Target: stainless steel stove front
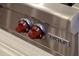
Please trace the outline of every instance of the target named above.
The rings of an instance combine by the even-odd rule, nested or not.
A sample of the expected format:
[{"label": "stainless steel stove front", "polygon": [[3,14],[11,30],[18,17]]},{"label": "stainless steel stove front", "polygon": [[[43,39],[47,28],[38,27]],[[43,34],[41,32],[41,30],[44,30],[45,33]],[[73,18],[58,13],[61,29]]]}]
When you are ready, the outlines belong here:
[{"label": "stainless steel stove front", "polygon": [[[1,18],[0,23],[1,27],[7,31],[17,36],[30,43],[31,44],[32,44],[50,53],[54,55],[67,55],[65,56],[70,55],[68,56],[72,55],[70,56],[74,55],[78,55],[78,50],[77,52],[78,47],[74,47],[77,45],[76,42],[77,41],[74,34],[72,33],[71,32],[71,27],[70,27],[72,19],[77,12],[78,14],[78,10],[74,8],[64,5],[60,4],[52,4],[54,3],[50,4],[29,4],[23,3],[25,4],[0,4],[3,5],[3,8],[0,8],[1,17],[0,20]],[[31,18],[35,21],[33,22],[40,22],[44,23],[47,27],[47,32],[48,30],[47,36],[46,34],[45,38],[41,39],[35,39],[37,40],[30,39],[26,33],[19,33],[15,31],[15,29],[19,20],[24,17],[33,17]]]}]

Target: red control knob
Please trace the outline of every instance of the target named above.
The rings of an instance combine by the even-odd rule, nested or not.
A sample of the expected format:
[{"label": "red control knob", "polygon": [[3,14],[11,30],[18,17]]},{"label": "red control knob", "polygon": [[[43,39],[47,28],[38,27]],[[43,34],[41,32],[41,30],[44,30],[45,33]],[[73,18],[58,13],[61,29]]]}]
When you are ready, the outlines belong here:
[{"label": "red control knob", "polygon": [[19,22],[17,28],[16,26],[16,31],[19,32],[28,32],[31,27],[33,23],[32,21],[27,19],[28,18],[22,18]]},{"label": "red control knob", "polygon": [[28,33],[28,36],[32,39],[41,39],[45,34],[45,29],[43,25],[41,24],[36,24],[34,25],[33,25],[31,29]]}]

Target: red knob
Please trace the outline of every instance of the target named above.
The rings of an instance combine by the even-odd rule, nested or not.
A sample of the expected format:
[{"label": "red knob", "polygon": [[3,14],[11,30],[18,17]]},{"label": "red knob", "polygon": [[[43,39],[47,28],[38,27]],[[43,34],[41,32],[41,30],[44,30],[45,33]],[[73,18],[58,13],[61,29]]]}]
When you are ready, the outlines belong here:
[{"label": "red knob", "polygon": [[33,25],[31,29],[28,33],[28,36],[32,39],[41,39],[45,34],[41,28],[39,27],[41,26],[35,25],[34,26]]},{"label": "red knob", "polygon": [[31,21],[25,18],[22,18],[19,22],[16,28],[16,31],[19,32],[28,32],[32,24],[31,25]]}]

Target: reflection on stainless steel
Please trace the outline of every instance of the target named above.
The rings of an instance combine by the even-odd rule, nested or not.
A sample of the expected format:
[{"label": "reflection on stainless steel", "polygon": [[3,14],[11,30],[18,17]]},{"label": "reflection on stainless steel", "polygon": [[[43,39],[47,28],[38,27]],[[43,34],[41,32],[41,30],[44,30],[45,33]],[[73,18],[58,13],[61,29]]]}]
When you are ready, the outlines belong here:
[{"label": "reflection on stainless steel", "polygon": [[[77,38],[78,50],[78,56],[79,54],[79,42],[78,44],[79,40],[79,26],[78,28],[79,24],[79,13],[74,17],[77,19],[73,20],[72,24],[73,22],[74,24],[72,28],[74,28],[75,33],[76,31],[75,35]],[[77,3],[72,6],[72,7],[79,10],[79,3]],[[73,33],[74,33],[74,32],[73,31]]]},{"label": "reflection on stainless steel", "polygon": [[[59,4],[47,4],[49,3],[45,4],[29,4],[31,3],[27,4],[25,3],[23,4],[2,4],[4,8],[0,8],[0,10],[1,16],[0,14],[2,20],[0,20],[0,24],[2,28],[7,30],[8,32],[12,33],[17,36],[34,45],[54,55],[78,55],[76,51],[78,49],[76,48],[75,47],[76,40],[74,34],[71,33],[71,29],[70,24],[72,20],[73,16],[74,18],[73,14],[74,15],[79,11],[76,9],[65,5]],[[32,19],[36,22],[34,23],[42,22],[47,25],[47,29],[48,33],[43,39],[37,40],[33,40],[28,37],[26,33],[17,33],[15,30],[17,24],[19,20],[19,19],[24,18],[26,17],[32,17]]]},{"label": "reflection on stainless steel", "polygon": [[79,3],[77,3],[72,6],[72,7],[78,9],[79,9]]},{"label": "reflection on stainless steel", "polygon": [[[37,55],[35,56],[40,56],[45,55],[43,56],[49,55],[47,56],[52,56],[52,54],[50,54],[43,50],[27,42],[16,36],[11,34],[11,33],[8,32],[3,30],[3,29],[0,28],[0,57],[1,55],[5,55],[16,56],[14,55],[21,56],[30,56],[28,55],[32,56]],[[34,50],[33,51],[33,49],[34,49]],[[29,54],[29,52],[30,52],[30,53]],[[37,52],[38,52],[38,53],[37,54]]]}]

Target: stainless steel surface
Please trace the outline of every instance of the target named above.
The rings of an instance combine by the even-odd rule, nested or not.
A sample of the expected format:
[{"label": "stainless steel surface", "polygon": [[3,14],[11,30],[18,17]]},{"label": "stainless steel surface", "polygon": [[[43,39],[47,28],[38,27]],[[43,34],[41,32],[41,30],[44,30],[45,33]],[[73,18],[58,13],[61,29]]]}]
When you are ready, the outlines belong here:
[{"label": "stainless steel surface", "polygon": [[[10,33],[0,28],[0,57],[2,54],[2,56],[6,55],[4,56],[35,56],[33,55],[39,56],[43,56],[41,55],[48,56],[52,56],[54,55],[50,54],[43,50],[29,43],[14,35],[13,35]],[[34,50],[33,51],[33,49],[34,49]],[[37,54],[37,52],[38,52],[38,53]]]},{"label": "stainless steel surface", "polygon": [[[70,27],[72,19],[77,12],[78,14],[78,9],[77,9],[67,6],[60,4],[29,4],[23,3],[25,4],[8,4],[8,7],[4,6],[4,8],[0,8],[0,12],[2,15],[1,14],[1,19],[2,19],[4,20],[0,20],[0,25],[1,23],[2,28],[6,28],[8,32],[9,31],[11,33],[12,33],[28,42],[35,45],[44,50],[49,52],[50,53],[54,55],[77,55],[77,52],[74,51],[78,48],[75,48],[75,44],[76,42],[75,37],[73,33],[71,33],[71,27]],[[33,40],[29,38],[28,37],[27,35],[22,33],[22,34],[16,32],[15,29],[16,26],[18,21],[19,21],[20,18],[27,17],[25,16],[29,16],[33,17],[34,21],[37,22],[42,22],[46,24],[48,28],[47,31],[48,29],[48,33],[47,37],[43,38],[45,39],[37,40]],[[2,16],[3,14],[3,18]]]},{"label": "stainless steel surface", "polygon": [[79,3],[77,3],[72,6],[72,7],[78,9],[79,9]]},{"label": "stainless steel surface", "polygon": [[[78,56],[79,54],[79,26],[78,28],[79,24],[79,13],[75,16],[76,20],[73,20],[73,25],[74,23],[73,27],[75,32],[77,33],[75,35],[77,38],[78,43],[77,41],[78,44]],[[77,3],[72,6],[72,7],[79,10],[79,3]]]},{"label": "stainless steel surface", "polygon": [[[79,31],[79,26],[78,28],[79,24],[79,11],[74,17],[73,21],[71,22],[75,25],[73,25],[74,31],[75,33],[74,34],[78,33]],[[79,10],[79,3],[77,3],[72,6],[72,7],[78,10]]]}]

